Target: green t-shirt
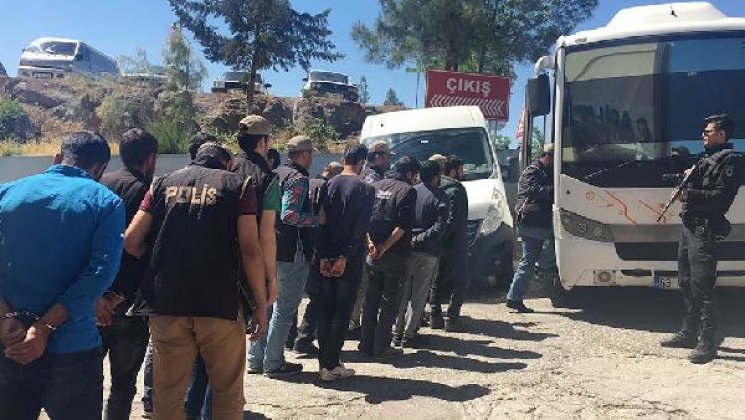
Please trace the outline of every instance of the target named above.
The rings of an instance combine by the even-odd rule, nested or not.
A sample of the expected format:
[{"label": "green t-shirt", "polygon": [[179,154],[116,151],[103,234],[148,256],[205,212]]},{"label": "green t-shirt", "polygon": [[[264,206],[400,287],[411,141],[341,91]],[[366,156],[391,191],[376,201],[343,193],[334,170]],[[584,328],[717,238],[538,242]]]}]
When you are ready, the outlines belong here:
[{"label": "green t-shirt", "polygon": [[281,191],[279,185],[278,177],[275,176],[270,183],[266,189],[263,200],[263,210],[270,211],[279,211],[281,207]]}]

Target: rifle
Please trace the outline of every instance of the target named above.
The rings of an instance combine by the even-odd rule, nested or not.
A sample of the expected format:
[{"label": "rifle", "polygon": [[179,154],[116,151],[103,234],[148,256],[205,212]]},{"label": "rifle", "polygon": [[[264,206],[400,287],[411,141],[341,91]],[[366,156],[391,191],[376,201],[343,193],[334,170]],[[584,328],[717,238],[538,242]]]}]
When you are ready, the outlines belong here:
[{"label": "rifle", "polygon": [[691,176],[695,171],[697,165],[694,165],[690,170],[684,177],[682,181],[674,190],[662,211],[659,215],[656,220],[658,222],[662,219],[671,206],[680,196],[682,192],[689,180]]}]

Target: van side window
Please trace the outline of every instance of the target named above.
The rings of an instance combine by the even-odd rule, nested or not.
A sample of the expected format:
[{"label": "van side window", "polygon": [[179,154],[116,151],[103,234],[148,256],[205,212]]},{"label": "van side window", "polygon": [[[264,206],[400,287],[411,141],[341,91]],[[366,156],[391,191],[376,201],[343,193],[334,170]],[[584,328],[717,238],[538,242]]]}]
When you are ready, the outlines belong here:
[{"label": "van side window", "polygon": [[90,61],[90,54],[89,50],[84,44],[80,44],[78,52],[78,60],[81,61]]}]

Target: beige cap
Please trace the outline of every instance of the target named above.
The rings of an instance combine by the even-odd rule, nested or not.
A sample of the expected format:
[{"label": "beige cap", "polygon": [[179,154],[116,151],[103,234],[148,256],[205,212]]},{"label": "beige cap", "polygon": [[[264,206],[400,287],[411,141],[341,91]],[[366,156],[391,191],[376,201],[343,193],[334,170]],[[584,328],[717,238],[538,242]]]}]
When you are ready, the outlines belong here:
[{"label": "beige cap", "polygon": [[428,160],[436,162],[442,166],[446,164],[447,162],[447,157],[441,154],[433,154],[435,155],[430,156]]},{"label": "beige cap", "polygon": [[269,123],[266,119],[261,116],[257,115],[250,115],[243,118],[239,123],[239,128],[245,130],[246,130],[247,134],[256,135],[269,135]]},{"label": "beige cap", "polygon": [[312,151],[313,147],[312,140],[308,137],[303,135],[299,135],[292,138],[287,144],[287,152],[289,153],[307,151]]},{"label": "beige cap", "polygon": [[544,144],[543,152],[546,154],[553,154],[554,152],[554,143]]},{"label": "beige cap", "polygon": [[376,154],[382,154],[395,155],[395,153],[391,152],[389,143],[384,140],[379,140],[372,143],[369,148],[369,153],[371,154],[375,153]]},{"label": "beige cap", "polygon": [[333,176],[339,175],[343,170],[343,166],[338,162],[334,161],[331,162],[325,166],[323,172]]}]

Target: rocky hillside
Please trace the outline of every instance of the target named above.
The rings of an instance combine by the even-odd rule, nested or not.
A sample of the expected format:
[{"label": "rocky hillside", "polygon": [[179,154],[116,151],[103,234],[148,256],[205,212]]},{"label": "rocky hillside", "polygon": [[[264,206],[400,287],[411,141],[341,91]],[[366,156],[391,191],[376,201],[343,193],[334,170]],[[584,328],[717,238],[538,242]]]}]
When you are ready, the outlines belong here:
[{"label": "rocky hillside", "polygon": [[[167,101],[168,92],[156,87],[80,78],[45,80],[0,77],[0,99],[9,98],[21,104],[29,118],[11,128],[11,135],[6,132],[5,136],[19,142],[54,142],[66,133],[83,129],[101,132],[115,139],[116,135],[127,128],[140,125],[158,111],[161,102]],[[366,115],[393,110],[324,98],[286,98],[266,96],[258,96],[250,113],[261,114],[271,122],[272,129],[279,140],[298,133],[314,130],[324,133],[338,144],[359,134]],[[237,127],[238,121],[249,113],[245,97],[239,92],[229,93],[200,93],[194,98],[198,116],[196,122],[200,129],[228,137]],[[111,114],[117,117],[112,121]]]}]

